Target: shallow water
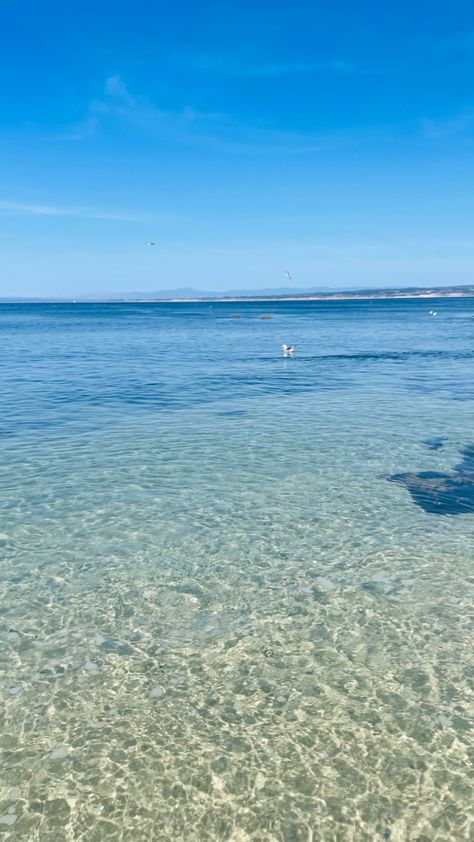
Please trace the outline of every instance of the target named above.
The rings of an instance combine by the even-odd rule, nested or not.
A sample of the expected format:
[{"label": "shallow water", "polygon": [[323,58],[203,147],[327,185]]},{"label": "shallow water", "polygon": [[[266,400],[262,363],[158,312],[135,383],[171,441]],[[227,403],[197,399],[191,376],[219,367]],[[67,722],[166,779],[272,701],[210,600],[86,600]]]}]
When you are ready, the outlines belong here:
[{"label": "shallow water", "polygon": [[[0,308],[1,636],[0,837],[13,840],[163,840],[257,842],[468,840],[473,835],[472,612],[474,512],[433,513],[396,477],[431,472],[452,476],[473,440],[474,299],[436,301],[437,318],[428,316],[432,301],[378,302],[115,305],[4,305]],[[294,358],[282,358],[281,342],[296,344]]]}]

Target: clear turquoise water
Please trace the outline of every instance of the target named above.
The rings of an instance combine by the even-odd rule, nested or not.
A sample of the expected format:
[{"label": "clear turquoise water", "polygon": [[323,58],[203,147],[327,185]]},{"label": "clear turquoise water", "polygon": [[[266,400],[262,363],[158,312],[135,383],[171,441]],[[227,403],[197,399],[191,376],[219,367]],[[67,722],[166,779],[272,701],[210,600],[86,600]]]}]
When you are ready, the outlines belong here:
[{"label": "clear turquoise water", "polygon": [[[473,838],[472,609],[474,513],[467,508],[449,516],[430,513],[389,475],[433,471],[451,475],[463,448],[474,442],[474,300],[446,301],[155,305],[5,305],[0,308],[0,484],[1,706],[0,837],[13,840],[134,840],[276,842],[385,840],[419,842]],[[282,358],[281,342],[296,344],[295,358]]]}]

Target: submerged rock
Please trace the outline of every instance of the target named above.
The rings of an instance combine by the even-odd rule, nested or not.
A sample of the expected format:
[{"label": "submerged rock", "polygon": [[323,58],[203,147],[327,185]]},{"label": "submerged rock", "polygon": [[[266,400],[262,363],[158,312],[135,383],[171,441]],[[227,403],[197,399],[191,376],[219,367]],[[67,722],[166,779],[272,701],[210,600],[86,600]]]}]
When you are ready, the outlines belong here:
[{"label": "submerged rock", "polygon": [[134,654],[134,650],[132,646],[125,641],[113,638],[109,636],[99,637],[96,640],[96,644],[102,651],[123,656],[129,656]]},{"label": "submerged rock", "polygon": [[326,590],[333,590],[337,588],[336,584],[332,580],[325,576],[318,576],[316,579],[317,584],[322,588]]},{"label": "submerged rock", "polygon": [[455,466],[452,473],[448,474],[431,471],[409,472],[391,475],[389,481],[402,485],[410,492],[413,501],[427,512],[442,515],[452,515],[474,513],[474,445],[470,445],[462,451],[463,458],[462,462]]},{"label": "submerged rock", "polygon": [[4,815],[0,816],[0,825],[11,826],[16,823],[17,817],[14,813],[9,813]]},{"label": "submerged rock", "polygon": [[54,760],[62,760],[66,758],[69,754],[69,748],[66,746],[59,746],[53,750],[50,754],[50,758]]},{"label": "submerged rock", "polygon": [[439,436],[441,437],[436,437],[424,440],[423,441],[427,446],[430,450],[437,451],[443,449],[444,445],[448,438]]}]

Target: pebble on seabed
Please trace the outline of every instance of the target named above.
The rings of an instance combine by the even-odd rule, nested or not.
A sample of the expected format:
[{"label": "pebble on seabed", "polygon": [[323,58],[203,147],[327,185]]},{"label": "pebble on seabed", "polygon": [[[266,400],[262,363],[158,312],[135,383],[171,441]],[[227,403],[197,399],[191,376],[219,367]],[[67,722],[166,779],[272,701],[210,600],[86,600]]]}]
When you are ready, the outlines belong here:
[{"label": "pebble on seabed", "polygon": [[111,654],[124,655],[133,655],[134,653],[133,647],[125,641],[120,640],[109,636],[99,636],[96,640],[96,645],[104,651]]},{"label": "pebble on seabed", "polygon": [[316,580],[319,586],[325,589],[329,590],[333,590],[337,587],[335,583],[327,577],[323,576],[318,576]]},{"label": "pebble on seabed", "polygon": [[16,821],[17,819],[17,815],[12,813],[10,813],[0,816],[0,825],[12,826]]},{"label": "pebble on seabed", "polygon": [[69,748],[65,746],[59,746],[53,750],[50,754],[50,758],[54,760],[59,760],[64,759],[68,756],[69,752]]},{"label": "pebble on seabed", "polygon": [[166,691],[164,687],[159,685],[158,685],[151,689],[150,696],[152,698],[160,698],[164,696]]},{"label": "pebble on seabed", "polygon": [[257,772],[254,784],[255,788],[258,790],[262,789],[265,786],[266,780],[265,776],[264,776],[261,771]]}]

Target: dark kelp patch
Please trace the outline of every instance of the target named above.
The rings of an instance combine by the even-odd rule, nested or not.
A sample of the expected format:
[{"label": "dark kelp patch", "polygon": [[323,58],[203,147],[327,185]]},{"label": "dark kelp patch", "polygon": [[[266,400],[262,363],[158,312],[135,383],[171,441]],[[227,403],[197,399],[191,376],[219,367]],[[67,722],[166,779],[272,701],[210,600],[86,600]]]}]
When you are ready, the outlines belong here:
[{"label": "dark kelp patch", "polygon": [[444,445],[448,438],[445,437],[436,437],[432,438],[423,440],[423,443],[426,444],[429,449],[433,451],[437,451],[443,449]]},{"label": "dark kelp patch", "polygon": [[388,480],[403,486],[410,492],[413,501],[427,512],[442,515],[452,515],[474,513],[474,445],[468,445],[462,452],[463,459],[453,470],[450,474],[441,473],[430,471],[416,472],[409,472],[391,475]]}]

